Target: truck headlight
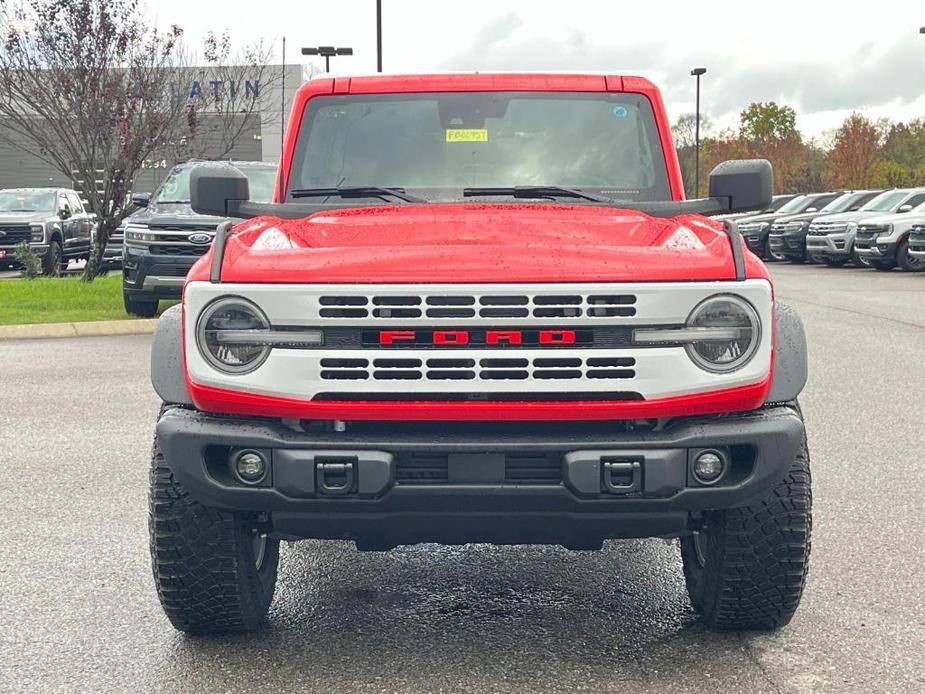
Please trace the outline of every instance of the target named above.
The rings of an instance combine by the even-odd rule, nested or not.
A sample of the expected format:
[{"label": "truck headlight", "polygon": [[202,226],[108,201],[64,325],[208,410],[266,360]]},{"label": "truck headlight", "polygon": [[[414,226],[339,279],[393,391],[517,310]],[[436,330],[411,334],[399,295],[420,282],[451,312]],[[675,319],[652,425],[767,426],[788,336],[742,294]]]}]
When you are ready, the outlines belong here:
[{"label": "truck headlight", "polygon": [[124,243],[132,245],[143,245],[156,240],[157,236],[149,231],[146,225],[130,223],[124,227]]},{"label": "truck headlight", "polygon": [[44,242],[44,225],[40,224],[32,224],[30,226],[31,234],[30,238],[32,242]]},{"label": "truck headlight", "polygon": [[758,349],[761,333],[761,324],[757,313],[748,301],[735,295],[719,294],[706,299],[696,306],[689,316],[684,327],[676,329],[640,329],[634,331],[634,341],[641,344],[683,344],[689,356],[700,368],[712,372],[726,373],[739,369],[749,362]]},{"label": "truck headlight", "polygon": [[707,299],[695,308],[687,320],[687,327],[695,329],[711,330],[717,333],[704,339],[697,339],[687,343],[686,348],[691,359],[700,367],[709,371],[726,372],[735,370],[745,365],[754,355],[758,347],[760,336],[760,321],[754,308],[746,300],[730,295],[719,295]]},{"label": "truck headlight", "polygon": [[237,297],[226,297],[214,301],[202,312],[197,324],[197,344],[204,358],[214,367],[220,371],[233,374],[241,374],[253,371],[263,363],[269,354],[271,348],[266,344],[256,344],[247,337],[257,331],[268,331],[270,326],[267,318],[257,306],[247,300]]}]

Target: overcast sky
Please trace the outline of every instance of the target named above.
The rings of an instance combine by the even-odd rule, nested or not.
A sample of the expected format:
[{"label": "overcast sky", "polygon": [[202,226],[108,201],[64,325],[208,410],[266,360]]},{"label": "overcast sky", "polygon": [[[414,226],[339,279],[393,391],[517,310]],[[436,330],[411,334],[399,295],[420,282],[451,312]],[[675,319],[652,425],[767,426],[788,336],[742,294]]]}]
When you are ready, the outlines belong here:
[{"label": "overcast sky", "polygon": [[[739,109],[753,100],[777,100],[797,108],[800,129],[812,136],[822,136],[854,109],[875,117],[906,119],[925,115],[925,36],[917,32],[925,23],[925,0],[880,0],[872,4],[817,0],[763,2],[720,0],[706,2],[557,0],[506,1],[502,0],[383,0],[384,69],[388,72],[559,70],[605,71],[646,76],[660,85],[672,119],[694,109],[694,79],[688,75],[693,66],[708,68],[702,82],[702,110],[723,126],[735,125]],[[180,23],[194,44],[207,30],[229,30],[236,43],[263,37],[278,47],[286,34],[289,62],[302,62],[301,45],[341,45],[354,47],[355,55],[332,60],[332,73],[368,74],[376,70],[375,0],[247,0],[228,0],[220,5],[186,0],[148,0],[148,11],[161,25]]]}]

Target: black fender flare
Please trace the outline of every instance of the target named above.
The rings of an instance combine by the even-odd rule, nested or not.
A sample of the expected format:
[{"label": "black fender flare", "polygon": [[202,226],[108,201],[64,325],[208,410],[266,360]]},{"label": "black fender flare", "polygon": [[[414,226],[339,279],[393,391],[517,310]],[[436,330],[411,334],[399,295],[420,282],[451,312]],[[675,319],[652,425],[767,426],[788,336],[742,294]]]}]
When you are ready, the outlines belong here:
[{"label": "black fender flare", "polygon": [[193,406],[192,400],[186,387],[182,353],[182,339],[181,308],[179,304],[168,308],[160,317],[155,327],[151,351],[151,380],[153,387],[164,403],[180,405]]},{"label": "black fender flare", "polygon": [[802,391],[808,379],[808,351],[805,330],[801,319],[793,307],[779,302],[775,304],[775,320],[774,369],[771,389],[766,399],[766,403],[788,402],[795,399]]}]

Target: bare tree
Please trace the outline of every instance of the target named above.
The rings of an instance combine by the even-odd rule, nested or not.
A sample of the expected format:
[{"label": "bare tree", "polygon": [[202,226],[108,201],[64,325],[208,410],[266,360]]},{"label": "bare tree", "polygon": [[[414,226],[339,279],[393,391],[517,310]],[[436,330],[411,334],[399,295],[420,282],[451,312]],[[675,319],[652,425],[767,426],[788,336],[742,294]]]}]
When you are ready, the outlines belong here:
[{"label": "bare tree", "polygon": [[[0,0],[0,139],[23,149],[82,185],[81,191],[99,222],[84,278],[91,281],[98,272],[106,243],[122,217],[136,173],[153,154],[173,146],[182,159],[201,154],[195,147],[204,112],[210,111],[210,143],[219,142],[211,156],[224,157],[244,133],[245,121],[260,111],[259,91],[278,79],[266,65],[270,50],[258,45],[232,57],[229,37],[209,37],[203,50],[212,78],[204,88],[181,43],[182,31],[177,25],[160,31],[146,21],[135,0]],[[249,69],[247,84],[240,76]]]}]

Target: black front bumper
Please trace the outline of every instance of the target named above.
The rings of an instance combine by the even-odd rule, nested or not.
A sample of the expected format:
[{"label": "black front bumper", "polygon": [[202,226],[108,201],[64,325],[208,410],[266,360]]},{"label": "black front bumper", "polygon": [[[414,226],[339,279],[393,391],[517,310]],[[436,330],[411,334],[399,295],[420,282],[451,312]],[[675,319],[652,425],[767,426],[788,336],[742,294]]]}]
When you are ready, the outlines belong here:
[{"label": "black front bumper", "polygon": [[[273,420],[232,418],[178,408],[163,415],[157,426],[158,443],[173,473],[194,498],[209,506],[267,514],[273,535],[289,538],[354,539],[361,549],[381,549],[420,542],[463,543],[472,542],[561,544],[572,548],[594,548],[607,538],[682,536],[691,529],[691,513],[746,505],[784,478],[805,437],[801,418],[790,408],[781,406],[736,416],[677,421],[660,431],[623,431],[620,424],[452,424],[356,423],[346,432],[299,433]],[[233,478],[229,462],[242,448],[262,451],[271,462],[269,478],[258,487],[246,486]],[[691,472],[693,458],[703,450],[720,450],[728,459],[728,472],[715,486],[698,485]],[[354,486],[345,494],[323,492],[325,465],[355,464]],[[634,467],[628,477],[607,478],[614,466]]]},{"label": "black front bumper", "polygon": [[146,247],[126,245],[123,257],[123,290],[126,295],[148,299],[180,299],[185,278],[193,264],[199,259],[199,255],[171,255],[151,253]]},{"label": "black front bumper", "polygon": [[806,240],[807,236],[806,232],[799,233],[771,234],[768,241],[770,249],[788,258],[801,259],[806,256]]}]

